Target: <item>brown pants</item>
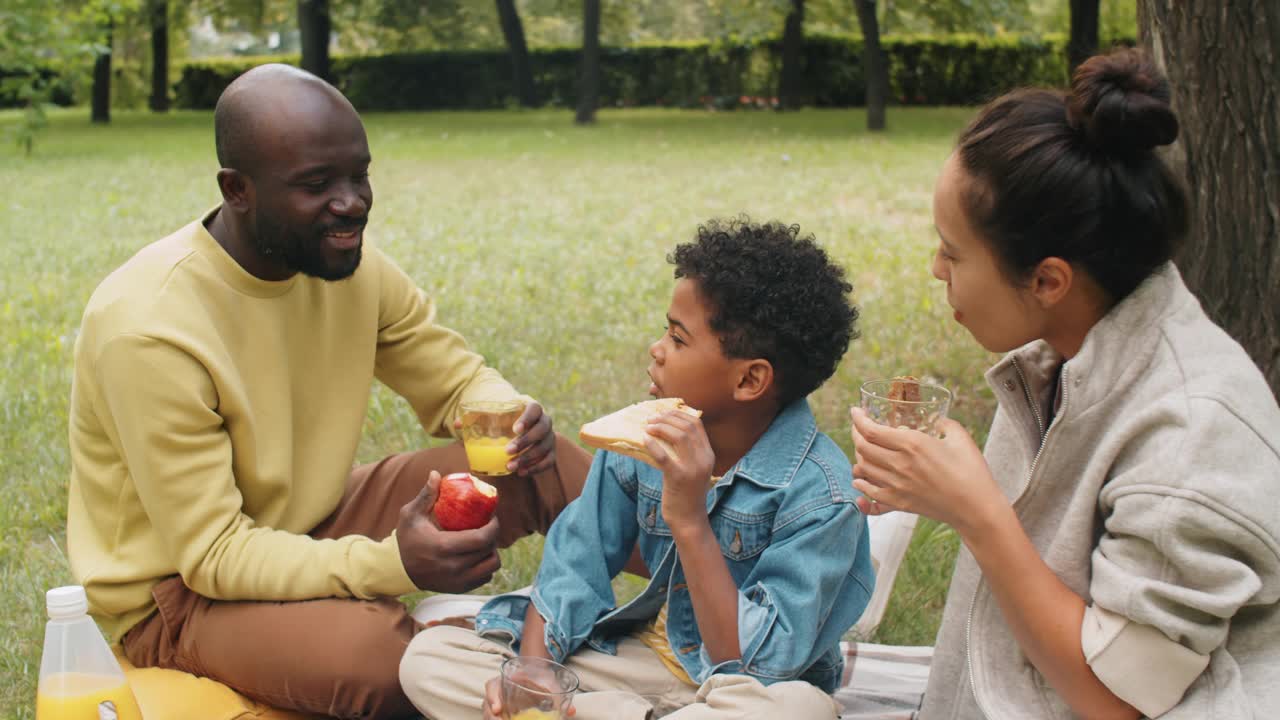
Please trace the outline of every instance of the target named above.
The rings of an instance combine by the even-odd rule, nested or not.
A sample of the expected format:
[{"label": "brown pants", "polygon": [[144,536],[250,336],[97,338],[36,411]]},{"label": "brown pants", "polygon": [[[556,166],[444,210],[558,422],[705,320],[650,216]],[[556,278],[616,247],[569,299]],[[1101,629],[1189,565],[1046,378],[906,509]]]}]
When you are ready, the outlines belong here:
[{"label": "brown pants", "polygon": [[[419,628],[398,598],[384,598],[371,601],[333,598],[291,602],[214,601],[194,593],[176,575],[157,584],[152,591],[158,610],[123,636],[124,652],[134,666],[172,668],[217,680],[250,697],[274,706],[341,718],[385,718],[416,717],[416,712],[400,686],[397,672],[403,653]],[[358,534],[382,540],[396,527],[399,510],[419,493],[431,469],[444,474],[468,469],[461,443],[449,446],[396,455],[352,470],[344,496],[333,514],[308,534],[318,539]],[[504,547],[533,532],[544,534],[565,505],[580,494],[592,456],[565,438],[557,435],[556,467],[532,478],[512,476],[491,478],[499,490],[499,544]]]}]

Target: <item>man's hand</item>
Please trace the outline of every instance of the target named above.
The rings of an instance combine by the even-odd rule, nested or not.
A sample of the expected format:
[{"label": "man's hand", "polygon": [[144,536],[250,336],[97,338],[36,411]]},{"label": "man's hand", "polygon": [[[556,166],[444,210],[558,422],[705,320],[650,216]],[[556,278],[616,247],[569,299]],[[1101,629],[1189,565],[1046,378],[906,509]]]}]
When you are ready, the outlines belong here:
[{"label": "man's hand", "polygon": [[[506,447],[508,455],[517,456],[508,462],[507,469],[521,476],[527,476],[548,470],[555,465],[555,450],[556,442],[551,417],[544,412],[540,404],[536,402],[529,402],[521,415],[513,425],[513,430],[516,436]],[[454,421],[454,429],[458,430],[463,426],[460,418]]]},{"label": "man's hand", "polygon": [[[715,460],[715,456],[700,418],[681,411],[669,411],[649,421],[645,446],[657,467],[663,474],[662,510],[664,519],[673,530],[695,523],[706,523],[706,499]],[[658,437],[666,441],[674,449],[676,456],[669,455],[657,441]]]},{"label": "man's hand", "polygon": [[517,437],[507,447],[507,453],[519,456],[507,464],[508,468],[521,476],[529,476],[552,468],[555,464],[555,436],[552,430],[552,419],[537,402],[529,402],[513,428]]},{"label": "man's hand", "polygon": [[432,470],[422,491],[401,509],[396,533],[402,563],[415,586],[423,590],[451,593],[467,592],[489,581],[501,565],[497,550],[498,523],[495,517],[480,529],[452,532],[444,531],[437,526],[430,514],[437,498],[441,475]]}]

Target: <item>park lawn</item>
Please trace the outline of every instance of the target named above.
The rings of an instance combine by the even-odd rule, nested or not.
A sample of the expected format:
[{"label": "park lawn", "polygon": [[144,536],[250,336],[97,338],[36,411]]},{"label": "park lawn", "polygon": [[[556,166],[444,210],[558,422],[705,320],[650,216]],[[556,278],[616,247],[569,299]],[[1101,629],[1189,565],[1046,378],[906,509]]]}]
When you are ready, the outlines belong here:
[{"label": "park lawn", "polygon": [[[910,372],[946,383],[958,394],[952,414],[983,439],[994,405],[981,374],[992,361],[951,318],[942,287],[927,274],[935,241],[929,214],[933,181],[969,109],[892,109],[889,134],[867,134],[861,111],[739,112],[604,110],[596,127],[577,128],[566,111],[368,115],[375,201],[369,235],[437,299],[441,322],[458,330],[518,388],[541,399],[566,434],[597,415],[645,397],[647,345],[661,332],[673,277],[664,256],[706,219],[748,212],[754,219],[792,222],[813,233],[848,270],[862,311],[861,332],[833,379],[811,398],[821,428],[850,451],[847,410],[863,380]],[[0,187],[4,187],[0,264],[0,467],[4,499],[0,506],[0,717],[30,718],[41,651],[45,589],[71,581],[64,549],[68,463],[66,424],[73,346],[83,305],[98,282],[130,255],[217,204],[211,113],[117,113],[109,127],[90,126],[85,109],[55,112],[29,158],[8,142],[0,148]],[[877,639],[889,643],[930,644],[936,630],[957,544],[954,534],[922,521]],[[359,461],[429,443],[406,404],[380,386],[372,395]],[[531,538],[504,552],[504,566],[486,591],[525,586],[535,573],[541,542]],[[17,114],[0,112],[0,137],[17,122]]]}]

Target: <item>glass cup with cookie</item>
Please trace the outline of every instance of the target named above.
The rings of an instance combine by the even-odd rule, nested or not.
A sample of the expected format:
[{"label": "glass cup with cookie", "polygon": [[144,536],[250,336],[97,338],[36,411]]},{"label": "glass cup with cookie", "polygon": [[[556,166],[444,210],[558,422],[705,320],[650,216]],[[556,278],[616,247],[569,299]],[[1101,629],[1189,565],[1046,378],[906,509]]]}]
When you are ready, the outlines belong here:
[{"label": "glass cup with cookie", "polygon": [[934,437],[941,437],[941,421],[946,418],[952,401],[952,393],[943,386],[922,381],[912,376],[900,376],[887,380],[875,380],[864,383],[861,387],[861,407],[873,421],[893,427],[918,430]]}]

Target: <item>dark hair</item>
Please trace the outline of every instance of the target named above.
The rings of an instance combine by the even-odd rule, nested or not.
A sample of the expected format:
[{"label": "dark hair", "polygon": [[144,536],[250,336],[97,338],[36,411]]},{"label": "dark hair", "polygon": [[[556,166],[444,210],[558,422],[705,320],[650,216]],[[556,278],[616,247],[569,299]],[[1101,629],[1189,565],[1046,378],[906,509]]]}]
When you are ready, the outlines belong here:
[{"label": "dark hair", "polygon": [[1172,256],[1187,230],[1187,199],[1181,184],[1153,148],[1175,141],[1179,122],[1171,108],[1168,82],[1154,64],[1135,49],[1090,58],[1075,70],[1069,94],[1041,89],[1016,90],[990,102],[960,136],[957,150],[962,166],[976,181],[964,200],[971,221],[991,242],[1007,276],[1019,283],[1046,257],[1058,257],[1081,266],[1118,303]]},{"label": "dark hair", "polygon": [[764,358],[773,365],[781,405],[808,395],[832,375],[852,339],[857,337],[855,323],[859,312],[847,297],[853,288],[845,279],[844,270],[832,261],[811,235],[800,236],[799,226],[777,223],[755,224],[745,217],[729,220],[713,220],[699,227],[695,241],[678,245],[666,259],[675,266],[674,277],[695,280],[701,298],[711,306],[710,326],[720,340],[723,354],[733,358]]}]

